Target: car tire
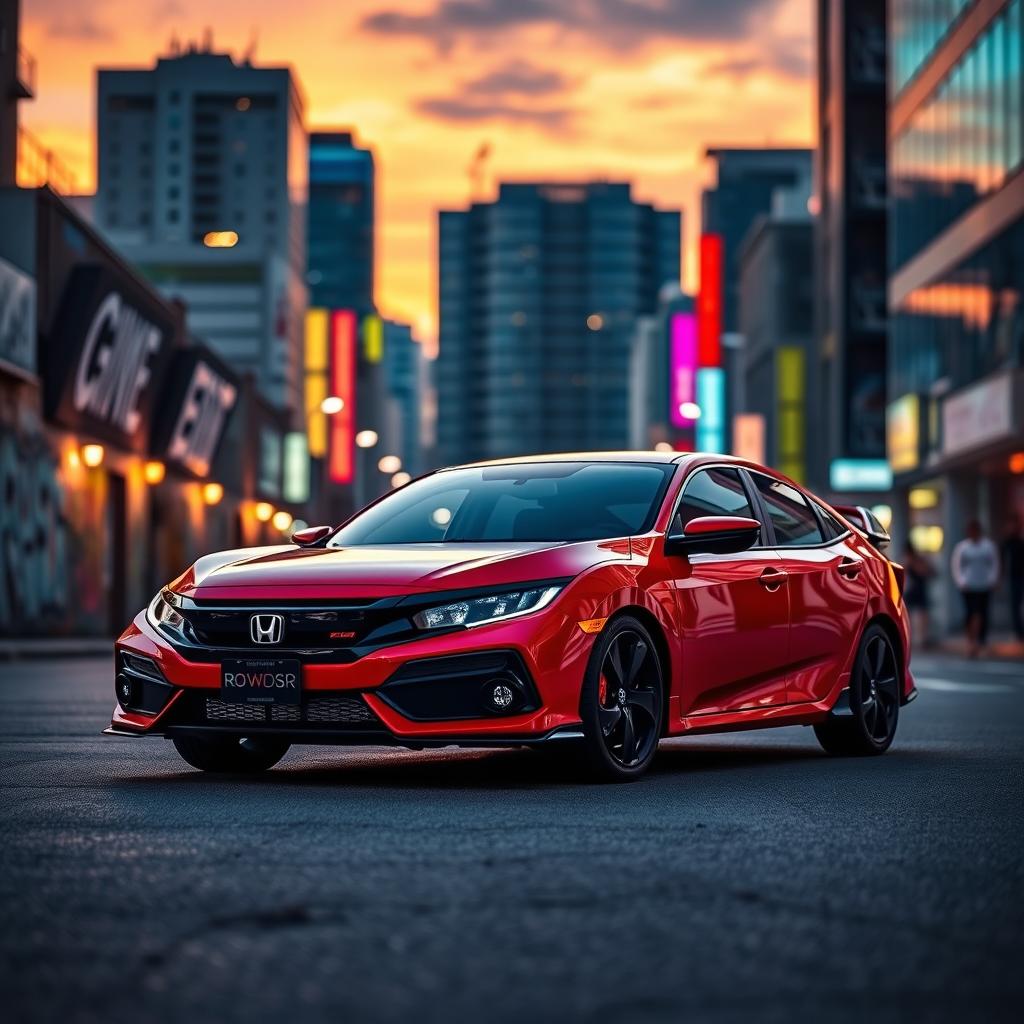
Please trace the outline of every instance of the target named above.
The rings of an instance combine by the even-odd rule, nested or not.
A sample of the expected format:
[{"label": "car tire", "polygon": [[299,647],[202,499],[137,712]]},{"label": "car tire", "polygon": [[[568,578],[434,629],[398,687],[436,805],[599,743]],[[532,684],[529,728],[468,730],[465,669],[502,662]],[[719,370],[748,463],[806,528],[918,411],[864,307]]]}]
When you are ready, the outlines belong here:
[{"label": "car tire", "polygon": [[849,708],[852,713],[841,716],[831,715],[825,721],[814,725],[815,734],[824,751],[833,756],[875,756],[884,753],[892,743],[897,728],[901,693],[899,659],[890,637],[882,627],[876,624],[868,627],[862,636],[849,685]]},{"label": "car tire", "polygon": [[589,776],[603,781],[624,782],[636,780],[647,771],[654,757],[662,731],[664,708],[663,669],[657,648],[646,626],[633,616],[624,615],[611,621],[598,637],[586,670],[581,696],[580,710],[584,736],[580,752]]},{"label": "car tire", "polygon": [[255,738],[228,736],[202,737],[175,737],[172,741],[179,755],[191,766],[201,771],[216,773],[255,773],[270,769],[282,759],[289,748],[290,743],[270,738]]}]

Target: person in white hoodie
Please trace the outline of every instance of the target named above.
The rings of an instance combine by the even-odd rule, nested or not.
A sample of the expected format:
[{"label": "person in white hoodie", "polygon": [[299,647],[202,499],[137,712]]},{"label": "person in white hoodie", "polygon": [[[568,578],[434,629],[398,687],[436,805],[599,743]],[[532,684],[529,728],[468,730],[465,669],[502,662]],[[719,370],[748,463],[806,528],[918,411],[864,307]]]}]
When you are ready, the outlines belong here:
[{"label": "person in white hoodie", "polygon": [[999,560],[998,549],[992,540],[984,536],[980,522],[974,518],[966,526],[966,537],[955,545],[952,556],[952,571],[954,580],[963,597],[970,657],[976,657],[984,647],[987,639],[990,596],[999,579]]}]

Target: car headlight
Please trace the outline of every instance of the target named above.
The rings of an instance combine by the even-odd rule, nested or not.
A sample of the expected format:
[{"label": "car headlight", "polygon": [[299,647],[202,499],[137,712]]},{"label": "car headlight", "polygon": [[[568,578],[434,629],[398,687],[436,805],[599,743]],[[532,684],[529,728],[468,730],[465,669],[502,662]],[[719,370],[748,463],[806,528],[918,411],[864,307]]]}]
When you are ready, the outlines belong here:
[{"label": "car headlight", "polygon": [[458,601],[424,610],[413,616],[413,622],[419,629],[435,629],[462,626],[468,627],[507,619],[537,611],[549,604],[561,590],[562,586],[546,586],[525,590],[521,590]]},{"label": "car headlight", "polygon": [[147,608],[147,620],[151,626],[164,632],[180,633],[185,622],[184,616],[179,610],[181,603],[181,598],[170,590],[164,589],[157,593]]}]

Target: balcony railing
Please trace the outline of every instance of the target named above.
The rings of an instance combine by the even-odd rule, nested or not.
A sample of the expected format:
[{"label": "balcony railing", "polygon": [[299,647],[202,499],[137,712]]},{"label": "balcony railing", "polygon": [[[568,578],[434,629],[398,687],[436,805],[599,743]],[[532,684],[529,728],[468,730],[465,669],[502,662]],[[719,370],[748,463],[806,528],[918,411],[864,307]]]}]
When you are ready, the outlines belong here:
[{"label": "balcony railing", "polygon": [[44,147],[26,128],[18,127],[17,180],[18,187],[33,188],[48,186],[59,194],[72,194],[75,190],[75,177],[53,151]]}]

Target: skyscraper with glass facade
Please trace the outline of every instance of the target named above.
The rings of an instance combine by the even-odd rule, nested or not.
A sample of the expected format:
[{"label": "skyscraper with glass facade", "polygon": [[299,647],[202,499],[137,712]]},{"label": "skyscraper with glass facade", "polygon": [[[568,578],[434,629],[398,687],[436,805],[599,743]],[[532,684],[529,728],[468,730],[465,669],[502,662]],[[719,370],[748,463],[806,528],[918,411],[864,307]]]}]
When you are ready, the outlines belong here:
[{"label": "skyscraper with glass facade", "polygon": [[834,481],[855,492],[846,499],[872,500],[866,482],[877,482],[879,467],[885,491],[885,421],[887,339],[886,266],[887,253],[886,134],[887,97],[886,0],[817,0],[817,116],[819,143],[815,157],[816,215],[814,235],[815,325],[809,365],[810,399],[815,430],[810,433],[809,480],[819,489],[832,489]]},{"label": "skyscraper with glass facade", "polygon": [[812,174],[812,151],[808,149],[711,147],[705,154],[714,167],[715,183],[702,193],[702,233],[721,235],[723,248],[722,326],[725,333],[739,331],[739,306],[740,248],[749,230],[759,217],[770,212],[774,196],[781,189],[799,190],[809,184]]},{"label": "skyscraper with glass facade", "polygon": [[352,309],[362,316],[374,309],[374,203],[375,165],[372,151],[358,146],[351,131],[313,131],[309,138],[309,194],[307,240],[308,244],[307,277],[312,305],[333,309]]},{"label": "skyscraper with glass facade", "polygon": [[502,184],[497,201],[473,204],[467,211],[441,211],[439,237],[439,357],[437,365],[439,456],[448,463],[526,453],[621,448],[628,444],[629,344],[636,316],[655,312],[661,285],[679,281],[681,214],[634,201],[628,183],[536,184]]},{"label": "skyscraper with glass facade", "polygon": [[[887,444],[897,483],[896,527],[944,562],[968,519],[976,517],[997,537],[1012,514],[1024,515],[1024,77],[1024,0],[890,0],[891,91],[889,109],[890,184],[888,296],[891,326],[888,377]],[[945,604],[947,622],[959,612],[948,589]]]}]

